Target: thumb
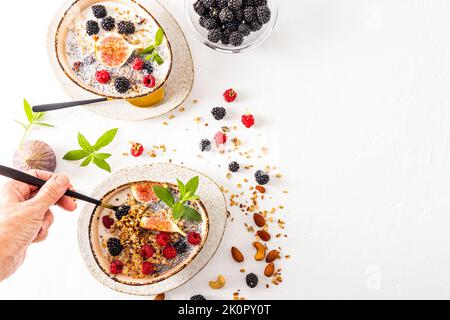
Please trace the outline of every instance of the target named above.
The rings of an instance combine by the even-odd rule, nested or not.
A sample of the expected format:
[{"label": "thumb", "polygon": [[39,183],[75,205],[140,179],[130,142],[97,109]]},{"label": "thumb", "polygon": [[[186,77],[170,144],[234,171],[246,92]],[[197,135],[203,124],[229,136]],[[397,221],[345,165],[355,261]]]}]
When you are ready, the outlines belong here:
[{"label": "thumb", "polygon": [[69,180],[67,176],[63,174],[57,174],[47,181],[43,187],[41,187],[37,194],[30,201],[38,207],[43,208],[44,212],[58,201],[62,197],[69,187]]}]

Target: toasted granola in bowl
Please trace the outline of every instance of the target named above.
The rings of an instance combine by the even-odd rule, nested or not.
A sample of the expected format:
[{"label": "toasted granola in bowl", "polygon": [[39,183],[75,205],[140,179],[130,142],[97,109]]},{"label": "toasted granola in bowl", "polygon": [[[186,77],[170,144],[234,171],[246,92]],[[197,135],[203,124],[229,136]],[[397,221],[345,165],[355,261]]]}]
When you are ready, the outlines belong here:
[{"label": "toasted granola in bowl", "polygon": [[186,202],[186,206],[199,214],[199,219],[174,218],[173,210],[163,201],[158,198],[153,190],[154,187],[161,187],[168,191],[176,202],[180,200],[180,191],[178,186],[172,184],[147,181],[131,183],[120,187],[107,194],[101,201],[121,206],[116,212],[111,210],[97,207],[92,214],[89,233],[91,249],[97,263],[108,276],[118,282],[129,285],[147,285],[159,282],[177,273],[187,266],[201,250],[206,241],[209,230],[209,222],[207,212],[200,199]]}]

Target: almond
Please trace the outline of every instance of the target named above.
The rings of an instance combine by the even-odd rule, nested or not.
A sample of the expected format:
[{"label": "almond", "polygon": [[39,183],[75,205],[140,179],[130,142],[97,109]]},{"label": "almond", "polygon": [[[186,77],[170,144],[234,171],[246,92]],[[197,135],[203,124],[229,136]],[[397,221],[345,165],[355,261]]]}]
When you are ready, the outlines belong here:
[{"label": "almond", "polygon": [[275,250],[270,251],[267,255],[266,260],[267,263],[270,263],[280,258],[280,254],[279,251]]},{"label": "almond", "polygon": [[264,275],[267,277],[269,277],[273,276],[274,272],[275,272],[275,268],[274,263],[269,263],[266,267],[264,271]]},{"label": "almond", "polygon": [[264,194],[266,191],[266,189],[262,186],[259,185],[254,188],[262,194]]},{"label": "almond", "polygon": [[266,242],[270,240],[271,239],[271,235],[266,231],[265,230],[261,230],[257,232],[257,235],[261,240]]},{"label": "almond", "polygon": [[259,227],[264,227],[266,223],[265,219],[261,214],[255,213],[253,217],[254,219],[255,224]]},{"label": "almond", "polygon": [[235,247],[232,247],[231,250],[231,254],[233,258],[236,262],[241,263],[244,261],[244,257],[240,250]]}]

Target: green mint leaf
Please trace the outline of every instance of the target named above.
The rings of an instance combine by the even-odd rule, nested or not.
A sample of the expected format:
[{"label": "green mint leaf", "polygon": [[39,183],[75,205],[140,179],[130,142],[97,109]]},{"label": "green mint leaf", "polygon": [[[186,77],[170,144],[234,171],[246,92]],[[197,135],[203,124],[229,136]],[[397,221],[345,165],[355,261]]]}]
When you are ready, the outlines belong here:
[{"label": "green mint leaf", "polygon": [[84,150],[74,150],[65,154],[63,158],[64,160],[73,161],[77,161],[85,158],[90,154]]},{"label": "green mint leaf", "polygon": [[24,110],[27,118],[30,123],[34,122],[33,121],[33,113],[32,109],[30,105],[26,99],[25,98],[23,102],[24,108]]},{"label": "green mint leaf", "polygon": [[184,198],[185,192],[186,194],[186,189],[184,183],[178,179],[177,178],[177,183],[180,193],[180,199]]},{"label": "green mint leaf", "polygon": [[118,131],[118,128],[116,128],[108,131],[100,137],[94,145],[93,148],[97,151],[104,147],[105,147],[111,143],[114,139]]},{"label": "green mint leaf", "polygon": [[202,218],[200,214],[194,209],[190,207],[184,205],[183,208],[183,218],[187,220],[192,221],[198,222],[202,221]]},{"label": "green mint leaf", "polygon": [[14,120],[15,122],[19,124],[26,130],[29,129],[26,127],[28,126],[23,123],[23,122],[16,120]]},{"label": "green mint leaf", "polygon": [[96,153],[92,155],[94,156],[93,157],[97,158],[95,159],[105,160],[111,157],[113,155],[106,153]]},{"label": "green mint leaf", "polygon": [[90,154],[91,153],[95,150],[94,149],[92,146],[84,136],[83,134],[79,133],[78,134],[78,142],[80,147],[84,150]]},{"label": "green mint leaf", "polygon": [[155,46],[157,47],[161,45],[163,41],[164,37],[164,31],[160,28],[159,28],[156,33],[155,38]]},{"label": "green mint leaf", "polygon": [[177,202],[174,206],[172,212],[172,213],[174,220],[178,220],[182,218],[184,214],[184,206],[179,202]]},{"label": "green mint leaf", "polygon": [[93,161],[95,165],[102,169],[106,171],[111,172],[111,168],[109,164],[104,160],[98,159],[94,157],[93,156]]},{"label": "green mint leaf", "polygon": [[153,53],[153,52],[155,49],[156,48],[155,45],[150,45],[150,46],[144,49],[141,54],[144,55]]},{"label": "green mint leaf", "polygon": [[191,180],[187,182],[186,187],[186,191],[190,193],[192,196],[195,195],[196,192],[198,188],[199,184],[199,176],[197,176],[191,179]]},{"label": "green mint leaf", "polygon": [[43,117],[45,113],[41,112],[37,112],[39,113],[33,113],[33,122],[35,122],[39,120]]},{"label": "green mint leaf", "polygon": [[91,163],[93,159],[93,155],[91,155],[85,159],[81,164],[80,167],[86,167]]},{"label": "green mint leaf", "polygon": [[158,65],[162,65],[164,62],[164,61],[158,53],[155,53],[153,56],[153,61],[155,61]]},{"label": "green mint leaf", "polygon": [[171,208],[175,207],[174,206],[174,199],[170,191],[166,188],[159,186],[153,186],[153,190],[157,197],[162,201],[168,206]]},{"label": "green mint leaf", "polygon": [[54,125],[46,123],[38,122],[37,122],[33,124],[47,127],[54,127]]}]

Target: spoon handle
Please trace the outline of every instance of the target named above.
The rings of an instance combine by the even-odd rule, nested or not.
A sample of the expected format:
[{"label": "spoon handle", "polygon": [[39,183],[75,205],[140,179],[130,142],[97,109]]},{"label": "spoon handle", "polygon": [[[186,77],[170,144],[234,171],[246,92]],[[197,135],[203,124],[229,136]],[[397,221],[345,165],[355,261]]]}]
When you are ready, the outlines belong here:
[{"label": "spoon handle", "polygon": [[[40,179],[36,177],[15,169],[0,165],[0,175],[7,177],[11,179],[25,183],[39,188],[43,186],[47,181]],[[101,201],[71,190],[67,190],[64,195],[74,198],[91,203],[97,205],[102,205]]]},{"label": "spoon handle", "polygon": [[105,98],[99,98],[95,99],[83,100],[75,101],[49,104],[37,105],[32,107],[33,112],[44,112],[62,109],[68,108],[76,106],[86,105],[95,103],[107,101],[109,99]]}]

